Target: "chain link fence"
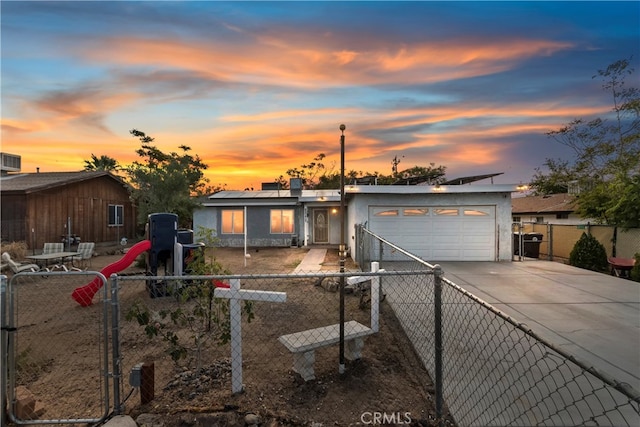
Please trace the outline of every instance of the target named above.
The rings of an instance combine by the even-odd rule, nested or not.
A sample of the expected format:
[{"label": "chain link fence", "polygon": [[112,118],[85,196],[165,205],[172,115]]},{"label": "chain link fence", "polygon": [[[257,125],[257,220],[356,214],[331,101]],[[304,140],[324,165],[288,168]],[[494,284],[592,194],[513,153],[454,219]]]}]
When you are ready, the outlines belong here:
[{"label": "chain link fence", "polygon": [[[594,369],[540,337],[533,331],[446,279],[436,280],[434,286],[416,287],[400,278],[388,278],[383,287],[388,301],[429,372],[442,382],[443,398],[458,425],[586,425],[632,426],[640,423],[640,395],[638,391]],[[364,265],[377,260],[385,270],[420,271],[434,267],[360,226],[356,234],[360,264]]]},{"label": "chain link fence", "polygon": [[[311,423],[411,423],[432,424],[437,417],[452,425],[452,418],[434,413],[434,385],[380,290],[389,276],[403,277],[421,289],[433,281],[431,272],[364,272],[354,269],[343,272],[300,272],[295,274],[158,277],[138,275],[112,276],[93,297],[93,304],[83,308],[70,296],[91,282],[96,273],[20,273],[3,282],[2,307],[3,354],[10,355],[3,386],[10,421],[20,424],[57,423],[95,423],[112,414],[164,413],[252,412],[279,424],[300,425]],[[340,315],[341,299],[340,288],[344,284],[344,316]],[[25,400],[23,390],[32,396]]]},{"label": "chain link fence", "polygon": [[[514,223],[512,229],[513,233],[520,233],[524,234],[533,233],[541,234],[542,236],[539,246],[539,258],[558,261],[568,261],[573,248],[583,233],[592,234],[604,247],[608,257],[633,258],[635,254],[640,253],[640,228],[623,230],[613,226],[584,224],[579,225],[534,223]],[[518,255],[517,250],[513,255]]]}]

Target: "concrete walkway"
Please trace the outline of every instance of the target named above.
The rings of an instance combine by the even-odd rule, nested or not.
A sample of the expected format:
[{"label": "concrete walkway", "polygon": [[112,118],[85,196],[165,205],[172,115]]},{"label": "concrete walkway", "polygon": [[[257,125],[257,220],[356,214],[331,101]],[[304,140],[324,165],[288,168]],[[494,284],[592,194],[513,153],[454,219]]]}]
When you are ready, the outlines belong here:
[{"label": "concrete walkway", "polygon": [[640,283],[553,262],[537,260],[533,261],[495,263],[485,262],[440,262],[447,278],[530,328],[544,338],[620,381],[626,382],[640,391]]},{"label": "concrete walkway", "polygon": [[316,272],[321,270],[327,251],[327,249],[310,249],[305,256],[299,265],[295,268],[294,273]]}]

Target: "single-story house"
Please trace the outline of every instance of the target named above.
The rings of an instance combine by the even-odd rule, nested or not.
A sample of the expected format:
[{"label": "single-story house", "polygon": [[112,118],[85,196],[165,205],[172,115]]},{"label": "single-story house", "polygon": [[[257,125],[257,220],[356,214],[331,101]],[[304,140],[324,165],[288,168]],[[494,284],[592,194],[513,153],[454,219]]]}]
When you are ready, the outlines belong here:
[{"label": "single-story house", "polygon": [[[462,260],[502,261],[511,259],[511,193],[517,191],[516,185],[345,185],[345,242],[352,255],[356,253],[355,226],[361,224],[393,243],[429,261]],[[259,191],[221,191],[205,198],[192,219],[196,233],[200,226],[213,230],[221,246],[238,247],[338,245],[341,239],[340,190],[263,190]]]},{"label": "single-story house", "polygon": [[42,248],[45,242],[61,242],[63,238],[75,235],[82,241],[101,243],[110,242],[117,243],[122,237],[135,238],[136,222],[136,214],[126,184],[118,177],[106,171],[11,173],[3,171],[0,181],[1,238],[3,242],[25,241],[29,249],[37,250]]},{"label": "single-story house", "polygon": [[537,196],[514,197],[512,200],[512,216],[513,222],[563,224],[571,225],[576,224],[586,224],[590,220],[581,218],[575,213],[576,205],[576,199],[573,195],[565,193],[558,194]]}]

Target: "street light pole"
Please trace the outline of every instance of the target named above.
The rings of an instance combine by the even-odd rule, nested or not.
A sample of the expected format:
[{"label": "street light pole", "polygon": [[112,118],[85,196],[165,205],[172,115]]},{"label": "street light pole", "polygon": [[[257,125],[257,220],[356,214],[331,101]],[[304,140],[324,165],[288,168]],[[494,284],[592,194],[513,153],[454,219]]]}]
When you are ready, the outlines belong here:
[{"label": "street light pole", "polygon": [[[340,216],[341,220],[340,235],[339,260],[340,273],[344,273],[345,269],[345,259],[346,255],[345,238],[345,158],[345,138],[344,133],[346,126],[342,123],[339,128],[341,132],[340,143],[341,170],[340,175]],[[345,306],[345,279],[343,274],[340,278],[340,305],[339,348],[340,355],[339,360],[339,373],[343,374],[345,370],[345,358],[344,354],[345,346],[344,340]]]}]

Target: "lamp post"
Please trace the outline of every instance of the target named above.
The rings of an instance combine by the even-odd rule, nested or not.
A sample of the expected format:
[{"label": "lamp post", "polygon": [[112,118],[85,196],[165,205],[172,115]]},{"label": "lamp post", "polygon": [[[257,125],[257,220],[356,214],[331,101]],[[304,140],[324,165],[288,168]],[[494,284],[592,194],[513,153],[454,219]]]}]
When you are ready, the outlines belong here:
[{"label": "lamp post", "polygon": [[[346,126],[342,123],[339,128],[341,132],[340,143],[341,170],[340,175],[340,216],[341,220],[340,233],[339,261],[340,273],[344,273],[345,267],[345,258],[346,254],[345,239],[345,173],[345,164],[344,160],[345,154],[345,138],[344,133]],[[343,374],[345,370],[345,361],[344,352],[345,348],[344,337],[345,307],[345,278],[341,274],[340,281],[340,300],[339,344],[339,373]]]}]

